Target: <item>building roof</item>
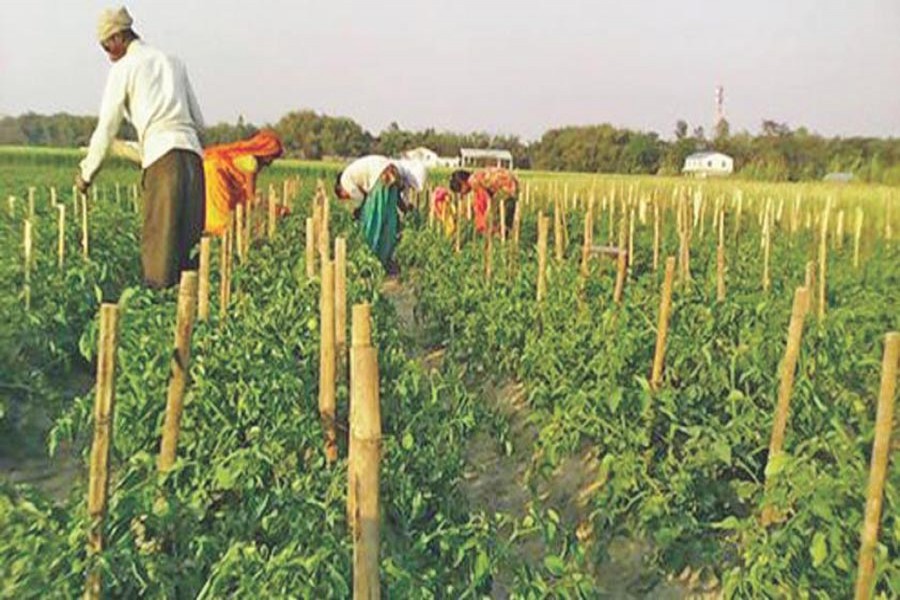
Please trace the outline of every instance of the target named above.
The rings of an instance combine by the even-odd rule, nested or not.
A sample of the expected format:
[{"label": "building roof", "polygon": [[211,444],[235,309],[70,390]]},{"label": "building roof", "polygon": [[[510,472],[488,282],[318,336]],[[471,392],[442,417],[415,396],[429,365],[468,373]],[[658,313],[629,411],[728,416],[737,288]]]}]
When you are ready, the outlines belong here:
[{"label": "building roof", "polygon": [[728,158],[732,158],[724,153],[713,151],[702,151],[700,152],[692,153],[685,158],[688,159],[703,159],[712,157],[717,156],[724,156]]},{"label": "building roof", "polygon": [[464,158],[486,158],[512,161],[513,158],[511,152],[507,150],[497,149],[482,149],[460,148],[460,156]]},{"label": "building roof", "polygon": [[824,181],[841,182],[849,182],[854,180],[854,174],[850,172],[833,172],[825,175],[823,179]]}]

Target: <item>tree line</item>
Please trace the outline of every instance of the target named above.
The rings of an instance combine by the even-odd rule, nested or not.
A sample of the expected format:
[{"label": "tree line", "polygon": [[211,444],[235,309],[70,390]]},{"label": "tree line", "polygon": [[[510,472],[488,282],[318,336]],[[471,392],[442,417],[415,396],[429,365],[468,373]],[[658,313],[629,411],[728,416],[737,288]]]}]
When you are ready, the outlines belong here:
[{"label": "tree line", "polygon": [[[671,140],[663,139],[658,133],[632,130],[607,124],[553,128],[545,132],[539,140],[527,142],[514,135],[493,135],[482,132],[460,133],[427,129],[416,131],[403,130],[395,121],[375,136],[350,118],[325,115],[309,110],[291,111],[273,124],[264,125],[277,131],[284,141],[288,156],[305,159],[347,158],[372,153],[395,156],[408,149],[424,146],[443,156],[457,156],[460,148],[504,148],[511,152],[518,168],[608,173],[675,175],[679,173],[686,157],[693,152],[708,150],[724,152],[734,158],[735,171],[744,178],[783,181],[819,179],[829,172],[849,172],[862,181],[900,184],[900,138],[824,137],[801,127],[792,130],[787,124],[771,120],[764,120],[758,132],[731,132],[727,121],[720,122],[708,136],[702,127],[691,128],[683,119],[676,122]],[[75,147],[86,146],[96,123],[96,117],[65,114],[43,115],[27,113],[19,116],[0,118],[0,144]],[[212,124],[203,132],[205,145],[231,142],[251,135],[260,128],[239,118],[237,122]],[[134,139],[134,131],[126,125],[119,134],[126,139]]]}]

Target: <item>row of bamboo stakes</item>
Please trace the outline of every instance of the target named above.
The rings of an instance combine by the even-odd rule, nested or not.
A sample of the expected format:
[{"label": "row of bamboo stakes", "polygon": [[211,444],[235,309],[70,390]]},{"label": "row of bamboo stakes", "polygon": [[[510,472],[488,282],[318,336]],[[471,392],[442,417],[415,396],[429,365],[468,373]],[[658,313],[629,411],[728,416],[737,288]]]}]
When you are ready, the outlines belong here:
[{"label": "row of bamboo stakes", "polygon": [[[381,442],[381,428],[377,350],[371,343],[371,307],[367,304],[357,304],[352,309],[352,333],[349,351],[350,421],[347,510],[350,529],[354,543],[354,598],[378,598],[380,594],[379,563],[380,532],[379,528],[380,502],[379,489]],[[327,197],[319,196],[317,200],[319,225],[317,240],[322,251],[320,391],[319,403],[325,437],[326,460],[331,464],[337,460],[337,438],[335,420],[336,376],[339,359],[342,363],[346,352],[346,240],[342,237],[335,239],[334,260],[328,257],[328,218]],[[118,330],[118,308],[116,304],[104,303],[100,310],[100,332],[94,418],[94,433],[91,451],[88,502],[89,517],[88,554],[95,555],[103,550],[103,528],[109,495],[109,460],[115,399],[115,358]],[[171,470],[176,459],[184,395],[188,380],[191,341],[195,319],[208,320],[209,314],[210,237],[201,239],[199,272],[187,271],[182,273],[179,289],[175,335],[175,352],[171,361],[164,422],[157,467],[161,474]],[[103,594],[100,570],[90,567],[85,590],[85,598],[99,598]],[[233,223],[220,242],[224,259],[221,273],[227,278],[230,270]],[[220,291],[220,305],[226,305],[229,293],[225,286]],[[275,230],[270,225],[267,232],[274,236]]]},{"label": "row of bamboo stakes", "polygon": [[[889,332],[885,339],[883,364],[864,523],[861,536],[855,597],[859,600],[871,597],[874,584],[874,559],[893,424],[893,408],[900,351],[900,332]],[[812,292],[818,280],[818,317],[824,318],[826,305],[826,270],[831,203],[829,202],[820,218],[818,260],[806,263],[805,284],[795,291],[784,356],[780,368],[779,387],[768,455],[769,465],[782,453],[791,397],[800,350],[804,320],[812,305]],[[693,224],[685,204],[680,204],[676,213],[679,246],[678,261],[673,257],[667,257],[658,315],[657,336],[650,380],[651,389],[658,390],[662,386],[665,351],[672,306],[672,293],[677,265],[682,282],[690,279],[689,250]],[[537,225],[537,253],[538,271],[536,289],[538,303],[545,298],[547,287],[546,269],[550,219],[539,210]],[[760,217],[763,260],[762,289],[767,292],[771,286],[770,265],[772,228],[777,214],[770,199]],[[717,235],[717,301],[725,300],[724,262],[725,236],[725,210],[717,203],[712,219]],[[614,300],[617,304],[621,301],[621,289],[628,257],[633,250],[633,208],[628,219],[629,237],[625,239],[625,219],[621,221],[619,236],[619,263]],[[585,213],[581,273],[586,276],[593,243],[593,200]],[[554,204],[554,235],[557,260],[563,260],[565,242],[559,201]],[[858,268],[860,238],[863,220],[862,210],[857,209],[853,261]],[[769,526],[783,518],[772,506],[763,505],[760,517],[762,524]],[[658,261],[659,243],[659,205],[654,205],[654,270]],[[843,238],[843,211],[838,218],[836,238]],[[738,198],[735,231],[737,235],[741,215],[742,199]],[[485,245],[486,253],[490,253],[491,228],[489,224]],[[505,231],[501,228],[500,239],[505,241]],[[774,484],[767,476],[766,488]],[[702,235],[702,215],[699,220]],[[459,241],[457,225],[457,250]]]}]

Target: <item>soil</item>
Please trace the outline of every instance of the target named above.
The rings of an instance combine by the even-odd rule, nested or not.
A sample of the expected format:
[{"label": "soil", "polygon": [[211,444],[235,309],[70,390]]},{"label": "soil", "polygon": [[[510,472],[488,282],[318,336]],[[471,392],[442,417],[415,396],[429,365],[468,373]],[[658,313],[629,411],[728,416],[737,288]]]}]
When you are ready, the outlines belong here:
[{"label": "soil", "polygon": [[[593,450],[587,449],[566,459],[550,476],[539,481],[534,492],[525,481],[539,432],[529,420],[529,411],[524,385],[510,380],[496,382],[486,380],[477,382],[483,401],[506,420],[511,451],[507,453],[495,431],[486,425],[474,433],[466,449],[467,465],[461,485],[473,511],[481,511],[487,514],[502,513],[521,520],[532,507],[540,509],[553,508],[560,515],[563,525],[589,544],[593,536],[587,514],[587,501],[598,477],[600,461]],[[654,550],[649,543],[638,539],[616,538],[606,544],[606,558],[594,566],[593,574],[597,585],[605,591],[604,597],[628,599],[648,598],[661,599],[712,599],[722,596],[706,574],[686,570],[678,576],[662,577],[646,563]],[[403,330],[408,333],[409,356],[419,358],[428,369],[439,369],[443,355],[442,349],[428,348],[422,324],[416,318],[416,298],[413,290],[396,277],[387,281],[381,291],[394,305]],[[525,536],[517,540],[512,550],[517,560],[533,567],[540,565],[548,549],[539,536]],[[495,575],[492,598],[508,598],[514,574],[502,571]]]}]

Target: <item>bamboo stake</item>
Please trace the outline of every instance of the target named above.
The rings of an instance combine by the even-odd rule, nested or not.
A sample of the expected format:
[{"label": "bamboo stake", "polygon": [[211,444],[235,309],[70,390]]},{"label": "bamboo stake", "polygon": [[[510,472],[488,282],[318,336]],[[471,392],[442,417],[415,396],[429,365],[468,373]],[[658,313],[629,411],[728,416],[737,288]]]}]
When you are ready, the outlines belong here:
[{"label": "bamboo stake", "polygon": [[[461,204],[464,200],[456,194],[454,194],[454,197],[451,201],[455,202],[454,229],[454,253],[459,254],[461,250],[462,232],[461,232],[463,225],[461,218],[462,210]],[[466,205],[467,211],[467,221],[471,221],[471,198],[470,198]]]},{"label": "bamboo stake", "polygon": [[34,186],[30,186],[27,190],[28,214],[28,220],[34,221],[35,213],[35,194],[36,190]]},{"label": "bamboo stake", "polygon": [[236,240],[237,255],[241,263],[244,264],[246,260],[245,255],[245,226],[244,207],[243,203],[238,203],[235,210]]},{"label": "bamboo stake", "polygon": [[658,202],[654,202],[654,230],[653,253],[653,270],[655,273],[658,269],[660,250],[660,208]]},{"label": "bamboo stake", "polygon": [[183,398],[189,373],[191,341],[196,309],[198,278],[197,271],[183,271],[181,275],[178,297],[175,339],[175,349],[171,362],[171,375],[168,386],[165,418],[158,462],[159,471],[165,473],[171,469],[175,462],[183,405]]},{"label": "bamboo stake", "polygon": [[[104,522],[106,517],[109,483],[109,455],[113,437],[113,432],[115,397],[115,382],[116,350],[118,338],[118,305],[109,303],[103,303],[100,310],[100,327],[96,379],[96,389],[93,420],[94,428],[93,439],[91,448],[89,484],[87,498],[89,520],[90,519],[87,548],[89,557],[102,551],[104,543]],[[101,571],[93,563],[89,569],[85,591],[85,599],[100,599],[102,592]]]},{"label": "bamboo stake", "polygon": [[24,287],[23,291],[24,297],[25,310],[29,312],[31,305],[31,272],[33,257],[32,222],[27,219],[24,222],[23,242],[24,258]]},{"label": "bamboo stake", "polygon": [[230,295],[231,284],[230,279],[228,239],[230,235],[230,231],[226,230],[220,238],[220,257],[219,266],[220,270],[219,311],[220,319],[224,319],[228,313],[228,306]]},{"label": "bamboo stake", "polygon": [[199,270],[198,293],[198,320],[202,322],[207,321],[209,316],[210,277],[210,263],[211,241],[209,237],[205,235],[201,238],[200,247]]},{"label": "bamboo stake", "polygon": [[346,280],[346,238],[338,236],[335,240],[334,254],[335,258],[335,307],[334,311],[335,327],[335,345],[339,364],[346,366],[347,324],[347,303]]},{"label": "bamboo stake", "polygon": [[336,394],[335,371],[336,367],[335,344],[335,274],[334,263],[327,258],[328,249],[322,254],[320,300],[320,363],[319,386],[319,408],[324,434],[324,449],[327,462],[332,463],[337,460],[337,446],[335,426]]},{"label": "bamboo stake", "polygon": [[543,212],[538,212],[538,260],[537,301],[541,302],[546,295],[547,281],[546,282],[547,253],[549,230],[549,217],[545,217]]},{"label": "bamboo stake", "polygon": [[672,288],[676,263],[674,257],[667,257],[665,267],[665,274],[660,303],[655,351],[650,383],[653,390],[657,390],[661,384],[664,363],[665,349],[672,303]]},{"label": "bamboo stake", "polygon": [[628,235],[628,252],[626,257],[627,261],[627,266],[629,273],[632,271],[634,262],[634,247],[635,225],[635,211],[633,207],[629,212]]},{"label": "bamboo stake", "polygon": [[583,235],[582,256],[580,272],[581,276],[585,278],[589,275],[589,265],[590,255],[593,244],[593,210],[591,206],[585,215],[583,227]]},{"label": "bamboo stake", "polygon": [[66,205],[61,203],[56,205],[58,213],[58,262],[58,266],[61,270],[64,266],[65,248],[65,235],[66,213]]},{"label": "bamboo stake", "polygon": [[321,224],[317,229],[317,233],[319,237],[319,252],[323,260],[330,260],[331,243],[330,238],[330,204],[327,196],[323,192],[322,199]]},{"label": "bamboo stake", "polygon": [[563,225],[559,199],[557,198],[554,203],[554,233],[555,257],[558,262],[563,262],[565,252],[563,234]]},{"label": "bamboo stake", "polygon": [[274,186],[270,184],[267,205],[267,214],[268,218],[267,223],[267,239],[271,241],[274,237],[276,233],[277,225],[276,219],[277,215],[277,197],[274,191]]},{"label": "bamboo stake", "polygon": [[522,207],[520,202],[516,202],[514,211],[513,228],[513,241],[515,246],[517,252],[520,240],[520,232],[522,216]]},{"label": "bamboo stake", "polygon": [[370,344],[370,311],[368,305],[355,305],[352,310],[353,322],[352,346],[350,350],[351,374],[350,459],[348,463],[348,506],[354,545],[353,560],[353,571],[354,599],[376,599],[380,597],[379,562],[380,532],[380,494],[379,490],[381,443],[381,426],[379,380],[377,349]]},{"label": "bamboo stake", "polygon": [[[780,383],[770,442],[766,471],[767,474],[772,463],[782,452],[798,358],[800,352],[804,320],[809,308],[810,289],[803,287],[798,287],[795,291],[785,353],[780,368]],[[775,510],[770,506],[765,506],[762,513],[762,525],[768,525],[775,521],[777,517]],[[771,485],[771,480],[767,475],[766,480],[767,485]]]},{"label": "bamboo stake", "polygon": [[315,274],[315,253],[316,249],[315,245],[316,241],[315,226],[315,221],[313,217],[308,217],[306,220],[305,257],[306,275],[308,280],[314,278]]},{"label": "bamboo stake", "polygon": [[620,249],[617,256],[617,273],[615,282],[614,295],[613,299],[615,304],[620,305],[621,306],[628,266],[628,260],[627,251]]},{"label": "bamboo stake", "polygon": [[856,220],[854,238],[853,263],[855,269],[859,269],[859,264],[860,246],[864,214],[862,207],[857,207],[856,212]]},{"label": "bamboo stake", "polygon": [[827,307],[826,292],[827,256],[827,250],[828,224],[830,209],[830,201],[824,211],[822,217],[820,238],[819,255],[818,281],[819,285],[818,310],[818,317],[820,320],[824,319]]},{"label": "bamboo stake", "polygon": [[11,219],[15,214],[15,208],[16,200],[15,196],[10,195],[7,199],[8,203],[8,213]]},{"label": "bamboo stake", "polygon": [[485,280],[489,283],[492,277],[492,259],[493,221],[494,216],[493,205],[493,201],[489,199],[487,221],[487,229],[484,246],[484,268]]},{"label": "bamboo stake", "polygon": [[868,487],[864,523],[862,528],[855,596],[856,600],[863,600],[871,597],[874,585],[875,553],[878,537],[878,530],[881,517],[885,479],[887,472],[890,450],[898,364],[900,360],[900,332],[891,332],[886,335],[882,367],[882,372]]},{"label": "bamboo stake", "polygon": [[500,234],[501,242],[505,243],[507,240],[506,221],[505,217],[506,213],[506,198],[500,198],[498,207],[499,213],[498,217],[500,221]]},{"label": "bamboo stake", "polygon": [[89,254],[89,243],[88,220],[88,208],[87,195],[81,193],[82,217],[82,253],[84,258],[88,260]]},{"label": "bamboo stake", "polygon": [[290,212],[292,208],[291,189],[290,180],[286,178],[283,183],[282,203]]},{"label": "bamboo stake", "polygon": [[724,211],[720,211],[718,217],[718,233],[717,256],[717,302],[724,302],[726,296],[725,273],[725,257],[724,234]]}]

